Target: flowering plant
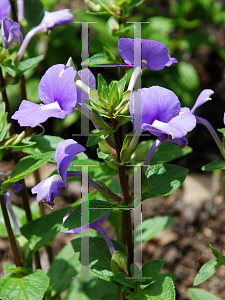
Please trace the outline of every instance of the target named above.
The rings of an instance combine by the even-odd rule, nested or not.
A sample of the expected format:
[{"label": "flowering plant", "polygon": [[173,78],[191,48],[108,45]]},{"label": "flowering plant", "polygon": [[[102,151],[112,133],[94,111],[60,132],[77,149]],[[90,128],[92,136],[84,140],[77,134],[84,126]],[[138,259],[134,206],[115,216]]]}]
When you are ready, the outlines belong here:
[{"label": "flowering plant", "polygon": [[[170,195],[182,185],[188,172],[187,168],[168,163],[189,153],[187,135],[195,129],[197,123],[203,124],[209,131],[217,145],[223,159],[225,158],[224,143],[207,120],[195,114],[196,109],[209,100],[214,91],[205,88],[199,95],[192,109],[182,105],[176,93],[170,89],[158,85],[146,86],[140,85],[142,72],[169,72],[179,64],[179,59],[171,57],[169,49],[162,42],[141,38],[141,32],[137,32],[138,24],[134,26],[134,38],[127,37],[129,28],[124,25],[133,8],[142,4],[142,1],[110,1],[86,2],[93,14],[110,14],[108,23],[110,35],[118,50],[116,54],[104,48],[105,54],[92,56],[89,61],[89,37],[85,33],[87,23],[82,25],[82,69],[77,71],[75,65],[79,63],[70,57],[67,62],[61,60],[47,69],[38,84],[38,92],[41,104],[30,101],[26,88],[24,73],[39,64],[45,55],[29,58],[29,44],[34,35],[41,33],[48,33],[59,26],[69,25],[74,15],[67,9],[51,12],[45,10],[43,18],[22,37],[27,28],[23,24],[25,17],[23,0],[17,3],[19,23],[9,18],[10,10],[15,12],[15,2],[2,1],[0,8],[2,44],[0,51],[0,77],[2,101],[0,105],[0,153],[1,159],[10,152],[14,166],[10,174],[2,172],[0,196],[2,216],[12,252],[14,264],[4,264],[5,277],[0,280],[0,298],[4,300],[13,299],[60,299],[66,295],[65,299],[84,299],[85,283],[89,289],[93,281],[97,286],[88,299],[169,300],[175,299],[175,276],[171,273],[161,273],[165,261],[161,259],[154,259],[142,264],[142,239],[147,242],[174,222],[174,216],[161,216],[142,221],[142,202],[152,198]],[[62,139],[61,137],[44,134],[44,127],[53,118],[64,120],[75,115],[81,115],[81,137],[87,136],[85,148],[77,132],[78,125],[73,138]],[[208,262],[199,270],[193,285],[197,285],[209,278],[220,266],[225,264],[225,257],[212,247],[210,247],[216,259]],[[76,181],[81,183],[81,198],[70,205],[57,209],[58,197]],[[110,67],[120,67],[120,78],[109,83],[100,73],[97,77],[88,67],[96,64],[98,58],[100,66],[111,63]],[[11,114],[7,93],[11,84],[19,83],[21,91],[21,100],[17,110]],[[64,246],[53,260],[52,254],[53,240],[59,232],[71,235],[72,240]],[[13,192],[20,192],[25,213],[21,219],[11,201]],[[35,181],[31,189],[31,196],[35,195],[36,200],[30,205],[25,178],[32,173]],[[200,289],[190,289],[191,300],[198,300],[202,294],[206,300],[213,296]],[[55,170],[40,181],[39,169],[46,164],[54,164]],[[203,167],[205,171],[225,168],[224,160],[218,160]],[[47,272],[39,251],[43,246],[49,260],[49,268]],[[90,159],[88,149],[94,146],[98,148],[95,159]],[[106,227],[107,221],[114,227],[116,237],[112,238]],[[15,124],[26,128],[18,134]],[[148,141],[142,141],[142,136],[147,136]],[[53,209],[52,213],[46,213],[48,208]],[[39,127],[43,129],[43,133],[38,133]],[[13,227],[9,218],[8,211],[13,222]],[[224,128],[220,130],[225,135]],[[129,66],[132,72],[127,71]]]}]

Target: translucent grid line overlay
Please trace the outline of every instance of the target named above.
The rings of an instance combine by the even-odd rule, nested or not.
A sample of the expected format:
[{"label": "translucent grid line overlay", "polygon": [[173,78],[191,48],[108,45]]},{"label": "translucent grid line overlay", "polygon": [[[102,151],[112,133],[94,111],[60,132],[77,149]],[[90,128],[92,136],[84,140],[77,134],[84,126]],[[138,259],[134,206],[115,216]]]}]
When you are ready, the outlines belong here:
[{"label": "translucent grid line overlay", "polygon": [[[89,34],[88,27],[90,23],[98,23],[96,22],[74,22],[75,24],[79,23],[82,25],[81,30],[81,51],[82,65],[82,69],[90,67],[131,67],[125,64],[89,64]],[[125,22],[134,24],[134,66],[138,66],[141,70],[141,72],[138,74],[134,88],[136,89],[141,89],[141,75],[142,71],[141,66],[142,56],[141,31],[142,24],[151,23],[149,22]],[[133,93],[134,113],[134,120],[135,128],[141,131],[142,119],[138,116],[141,116],[141,93]],[[89,129],[89,122],[88,118],[84,114],[85,108],[81,107],[81,134],[73,134],[73,136],[90,136]],[[146,136],[150,136],[150,134],[143,134]],[[89,81],[88,86],[89,88]]]},{"label": "translucent grid line overlay", "polygon": [[[82,165],[82,219],[81,226],[88,224],[89,218],[89,210],[133,210],[133,251],[134,255],[133,260],[133,277],[125,277],[128,279],[150,279],[147,277],[142,277],[141,271],[142,265],[142,231],[136,230],[139,225],[142,224],[142,168],[144,165],[135,166],[131,165],[127,165],[134,168],[134,207],[99,207],[89,208],[89,200],[88,175],[88,167],[93,165]],[[95,277],[89,277],[89,235],[87,230],[81,233],[81,278],[89,279],[92,278],[97,278]]]},{"label": "translucent grid line overlay", "polygon": [[[82,66],[82,70],[89,67],[89,24],[92,23],[98,23],[96,22],[73,22],[81,24],[81,52]],[[81,133],[79,134],[73,134],[73,136],[88,136],[90,135],[89,124],[89,119],[86,115],[87,113],[86,109],[82,106],[81,107]],[[89,87],[89,77],[87,86]],[[81,95],[83,91],[84,90],[81,90]],[[81,82],[82,80],[82,74],[81,76]]]}]

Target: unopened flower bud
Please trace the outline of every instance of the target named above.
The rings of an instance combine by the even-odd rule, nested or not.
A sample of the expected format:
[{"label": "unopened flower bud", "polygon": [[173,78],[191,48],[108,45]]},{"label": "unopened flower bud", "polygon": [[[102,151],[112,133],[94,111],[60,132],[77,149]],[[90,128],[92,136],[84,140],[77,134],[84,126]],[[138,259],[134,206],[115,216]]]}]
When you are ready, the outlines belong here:
[{"label": "unopened flower bud", "polygon": [[21,33],[20,29],[20,25],[16,22],[15,22],[8,18],[4,18],[2,21],[1,28],[1,32],[3,44],[3,47],[6,49],[10,48],[11,49],[22,43],[23,39],[22,33]]}]

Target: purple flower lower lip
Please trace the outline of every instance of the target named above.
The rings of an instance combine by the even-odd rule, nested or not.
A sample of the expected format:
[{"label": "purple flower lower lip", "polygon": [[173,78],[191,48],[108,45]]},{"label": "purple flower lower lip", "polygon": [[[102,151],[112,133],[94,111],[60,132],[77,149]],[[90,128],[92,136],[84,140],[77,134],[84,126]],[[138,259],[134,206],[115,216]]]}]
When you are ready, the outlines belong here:
[{"label": "purple flower lower lip", "polygon": [[121,38],[118,44],[118,50],[121,56],[126,63],[135,67],[138,67],[134,63],[134,55],[135,57],[134,48],[134,41],[141,44],[139,48],[141,48],[141,54],[142,68],[148,67],[150,70],[157,71],[162,69],[166,66],[170,67],[169,66],[173,63],[177,63],[177,59],[171,57],[168,49],[163,43],[155,41],[143,39],[139,39]]},{"label": "purple flower lower lip", "polygon": [[66,115],[73,113],[77,100],[77,94],[75,85],[74,80],[76,73],[74,69],[70,67],[66,67],[62,64],[57,64],[48,69],[42,78],[39,87],[39,94],[40,98],[45,105],[41,104],[36,104],[27,100],[23,100],[20,106],[18,111],[13,114],[12,119],[18,120],[19,124],[22,126],[29,126],[34,127],[41,123],[45,122],[49,117],[54,117],[64,119]]},{"label": "purple flower lower lip", "polygon": [[[157,86],[152,86],[154,87],[139,89],[137,92],[131,93],[130,112],[133,119],[135,113],[134,109],[133,96],[134,93],[141,93],[141,97],[142,101],[141,106],[141,111],[135,116],[136,120],[138,118],[142,120],[142,131],[147,130],[154,135],[159,136],[163,134],[169,135],[173,139],[179,139],[184,137],[187,133],[195,127],[196,123],[195,117],[191,113],[190,111],[183,111],[180,104],[179,100],[175,94],[171,91],[167,89]],[[135,121],[134,123],[134,129],[135,127]]]},{"label": "purple flower lower lip", "polygon": [[60,191],[63,186],[63,182],[60,176],[58,175],[54,175],[50,177],[46,179],[45,179],[38,184],[31,190],[32,194],[38,193],[37,194],[37,201],[39,205],[41,201],[45,203],[50,207],[52,208],[54,206],[54,202],[53,201],[55,197],[59,195]]},{"label": "purple flower lower lip", "polygon": [[79,144],[75,141],[71,139],[69,139],[59,143],[56,150],[55,157],[59,170],[59,172],[61,176],[66,187],[68,187],[66,180],[67,171],[68,167],[75,155],[86,150],[83,146]]},{"label": "purple flower lower lip", "polygon": [[50,177],[45,179],[38,184],[31,190],[33,194],[37,193],[37,201],[39,205],[41,201],[45,203],[51,208],[55,205],[53,201],[55,197],[59,195],[60,191],[64,184],[68,187],[66,180],[67,171],[68,167],[74,156],[83,151],[85,151],[85,148],[72,139],[68,139],[70,140],[65,140],[59,143],[56,150],[55,157],[59,171],[60,175],[54,175]]}]

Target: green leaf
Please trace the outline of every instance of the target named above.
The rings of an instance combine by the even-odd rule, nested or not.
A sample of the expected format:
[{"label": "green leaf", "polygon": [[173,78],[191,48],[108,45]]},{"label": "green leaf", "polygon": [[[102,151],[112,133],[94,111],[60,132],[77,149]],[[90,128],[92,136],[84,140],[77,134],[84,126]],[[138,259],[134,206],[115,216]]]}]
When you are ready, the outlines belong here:
[{"label": "green leaf", "polygon": [[56,299],[59,294],[65,290],[68,286],[73,277],[77,276],[80,272],[81,268],[81,264],[73,250],[71,243],[68,243],[59,253],[54,260],[48,272],[48,276],[50,280],[49,287],[46,294],[51,300]]},{"label": "green leaf", "polygon": [[195,68],[192,64],[182,61],[180,61],[178,65],[178,69],[179,77],[180,84],[188,90],[196,90],[199,86],[199,77],[197,72]]},{"label": "green leaf", "polygon": [[39,248],[43,246],[54,238],[56,234],[60,232],[61,227],[63,218],[71,207],[72,206],[65,208],[64,208],[42,217],[28,223],[21,228],[21,233],[26,237],[29,242],[29,246],[30,250],[32,253],[36,252]]},{"label": "green leaf", "polygon": [[48,286],[49,282],[49,280],[46,274],[41,270],[36,270],[34,273],[20,277],[17,275],[13,274],[12,276],[8,276],[0,280],[0,297],[4,300],[11,300],[15,299],[16,300],[20,299],[27,300],[39,300],[43,299],[44,294]]},{"label": "green leaf", "polygon": [[91,131],[90,136],[89,134],[86,146],[89,147],[90,147],[102,141],[103,140],[104,140],[108,137],[109,133],[110,132],[105,130],[93,129],[95,130]]},{"label": "green leaf", "polygon": [[[12,204],[12,209],[14,213],[19,227],[23,226],[26,222],[25,212],[24,209],[21,208],[17,206],[13,205]],[[5,225],[4,219],[2,215],[2,211],[0,209],[0,236],[3,237],[8,237],[7,231]],[[10,221],[11,224],[13,228],[13,233],[14,231],[14,224],[12,220],[11,215],[9,215]]]},{"label": "green leaf", "polygon": [[214,161],[206,165],[201,168],[204,171],[211,171],[221,169],[225,169],[225,161],[219,160],[215,160],[217,161]]},{"label": "green leaf", "polygon": [[6,71],[8,73],[13,77],[17,76],[16,75],[17,70],[18,66],[18,60],[17,53],[15,50],[14,52],[3,61],[2,61],[0,65],[1,65],[2,69]]},{"label": "green leaf", "polygon": [[108,85],[106,81],[100,73],[98,75],[98,97],[102,98],[103,100],[107,102],[109,92],[110,92]]},{"label": "green leaf", "polygon": [[[61,230],[61,232],[64,232],[73,229],[81,227],[81,215],[82,217],[81,209],[82,203],[80,203],[69,216],[63,224]],[[87,223],[83,224],[84,225],[90,224],[97,220],[107,213],[109,211],[105,210],[89,210],[89,219]],[[94,201],[89,201],[89,208],[94,207],[104,207],[106,203],[105,201],[101,201],[93,200]]]},{"label": "green leaf", "polygon": [[194,280],[193,286],[196,286],[203,282],[213,275],[218,269],[222,264],[221,261],[217,260],[218,259],[213,259],[204,264],[200,269]]},{"label": "green leaf", "polygon": [[224,300],[208,292],[201,289],[193,288],[189,288],[188,291],[191,298],[191,300],[204,300],[202,299],[207,300]]},{"label": "green leaf", "polygon": [[43,135],[41,136],[36,136],[30,140],[36,144],[31,147],[25,147],[23,148],[23,152],[28,153],[34,155],[51,151],[55,151],[57,147],[58,143],[63,141],[65,140],[61,138],[56,136]]},{"label": "green leaf", "polygon": [[[21,233],[26,237],[29,242],[29,247],[32,253],[36,252],[39,248],[43,246],[47,243],[49,242],[59,233],[62,226],[63,217],[67,214],[69,210],[75,208],[78,204],[79,206],[79,201],[77,201],[68,207],[60,209],[42,217],[28,223],[21,228]],[[92,193],[89,193],[89,199],[92,199],[94,192],[90,192]]]},{"label": "green leaf", "polygon": [[161,278],[157,279],[152,283],[145,288],[141,290],[135,292],[126,297],[129,300],[166,300],[175,300],[175,294],[174,285],[172,279],[169,277],[164,277],[166,278]]},{"label": "green leaf", "polygon": [[109,282],[104,281],[100,278],[96,279],[85,279],[79,280],[76,278],[71,284],[67,294],[63,300],[73,300],[77,299],[82,300],[98,300],[118,300],[117,289],[116,285]]},{"label": "green leaf", "polygon": [[133,279],[128,278],[127,279],[128,275],[122,272],[118,272],[120,273],[117,273],[113,279],[114,280],[120,284],[127,287],[135,289],[136,287],[135,283]]},{"label": "green leaf", "polygon": [[225,135],[225,128],[219,128],[221,129],[217,129],[217,130]]},{"label": "green leaf", "polygon": [[188,172],[188,169],[173,165],[159,164],[157,165],[149,166],[145,174],[148,180],[148,188],[144,190],[143,197],[143,199],[169,195],[170,194],[180,187],[183,182],[185,179]]},{"label": "green leaf", "polygon": [[12,172],[9,180],[4,181],[2,185],[2,189],[4,189],[11,183],[13,183],[22,179],[27,175],[33,172],[43,165],[47,162],[54,157],[55,153],[54,151],[50,151],[52,152],[48,152],[41,154],[40,154],[33,156],[28,156],[21,159],[14,168]]},{"label": "green leaf", "polygon": [[44,59],[44,55],[39,55],[39,56],[27,59],[20,62],[19,65],[17,75],[20,76],[25,72],[30,69],[34,68],[36,66]]},{"label": "green leaf", "polygon": [[[143,265],[141,272],[141,276],[140,279],[135,279],[134,282],[142,285],[146,285],[151,283],[152,282],[157,278],[158,281],[158,277],[159,273],[160,272],[165,262],[164,260],[151,260]],[[146,278],[141,278],[141,277],[145,277]],[[165,275],[163,278],[166,277]]]},{"label": "green leaf", "polygon": [[118,82],[116,81],[111,81],[109,88],[108,100],[109,104],[114,111],[114,108],[119,104],[120,100],[118,90]]},{"label": "green leaf", "polygon": [[224,266],[225,264],[225,257],[221,254],[215,249],[210,245],[209,246],[210,248],[215,257],[219,260],[220,260],[220,261]]},{"label": "green leaf", "polygon": [[[151,164],[162,163],[170,162],[171,161],[180,157],[182,157],[192,152],[191,148],[187,146],[185,148],[181,149],[180,150],[180,146],[175,144],[171,142],[172,143],[167,142],[169,143],[162,143],[156,150],[151,161]],[[144,161],[154,141],[150,140],[146,141],[142,141],[138,146],[131,158],[133,160],[142,160]]]},{"label": "green leaf", "polygon": [[150,240],[155,237],[158,233],[162,231],[169,226],[174,222],[176,218],[175,217],[165,216],[159,216],[151,218],[145,220],[136,227],[135,230],[136,231],[135,236],[137,236],[135,243],[140,243],[141,241],[141,229],[142,231],[142,241],[145,242],[149,241]]},{"label": "green leaf", "polygon": [[[89,237],[89,269],[92,274],[93,275],[107,281],[111,281],[114,276],[113,272],[111,270],[111,255],[107,246],[104,239],[99,237]],[[80,261],[81,245],[81,238],[77,239],[74,239],[71,243],[73,247],[74,251],[78,256]],[[116,241],[112,240],[113,246],[114,244],[115,249],[121,252],[126,255],[126,247],[122,244]]]},{"label": "green leaf", "polygon": [[104,53],[98,53],[94,55],[89,58],[89,61],[87,60],[81,63],[81,65],[85,65],[89,64],[90,67],[92,65],[113,64],[113,61],[109,60],[108,56]]}]

